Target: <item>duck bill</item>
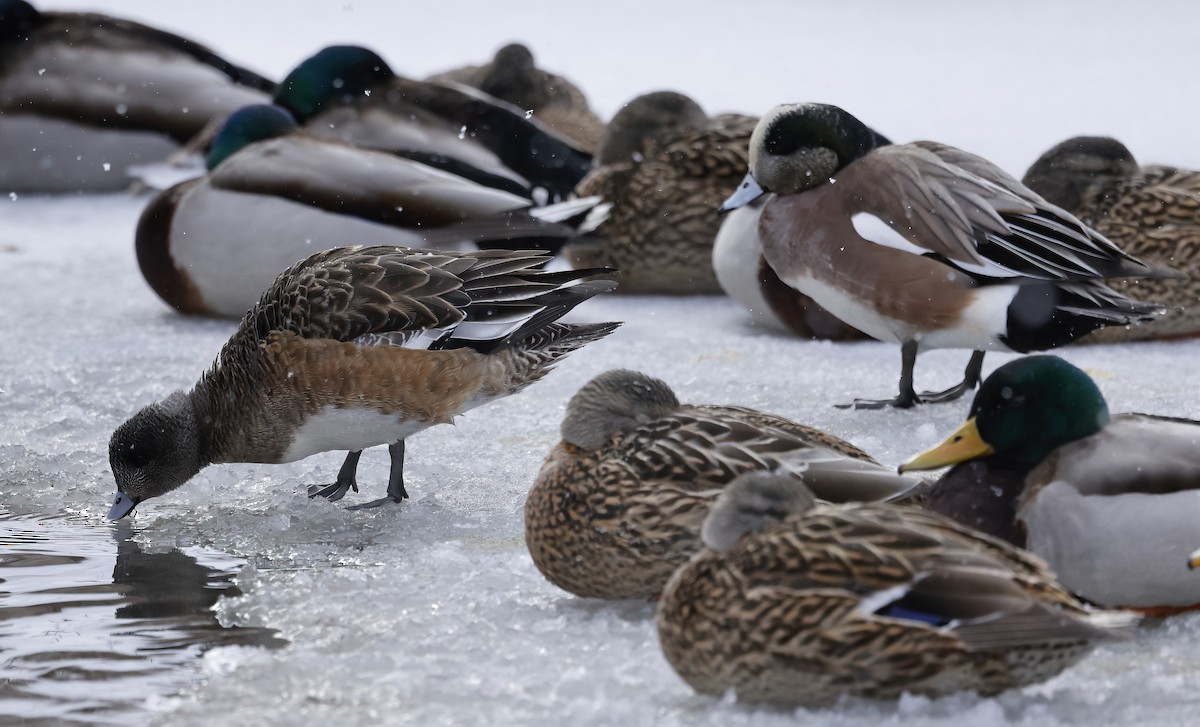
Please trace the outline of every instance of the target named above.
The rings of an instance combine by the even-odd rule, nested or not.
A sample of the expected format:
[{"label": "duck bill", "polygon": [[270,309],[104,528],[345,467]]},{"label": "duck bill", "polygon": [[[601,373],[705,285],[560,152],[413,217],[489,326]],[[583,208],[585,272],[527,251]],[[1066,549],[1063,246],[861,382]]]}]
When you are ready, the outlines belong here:
[{"label": "duck bill", "polygon": [[897,468],[900,473],[912,471],[936,469],[945,466],[958,463],[993,453],[994,449],[981,438],[976,423],[976,418],[972,417],[941,444],[917,455]]},{"label": "duck bill", "polygon": [[107,516],[108,520],[113,521],[120,520],[130,513],[135,507],[139,501],[124,494],[118,491],[114,501]]},{"label": "duck bill", "polygon": [[1199,549],[1191,553],[1188,560],[1188,566],[1189,570],[1194,570],[1200,567],[1200,549]]},{"label": "duck bill", "polygon": [[726,199],[718,209],[718,214],[724,214],[750,203],[762,196],[766,192],[755,179],[752,173],[748,173],[739,185],[738,189]]}]

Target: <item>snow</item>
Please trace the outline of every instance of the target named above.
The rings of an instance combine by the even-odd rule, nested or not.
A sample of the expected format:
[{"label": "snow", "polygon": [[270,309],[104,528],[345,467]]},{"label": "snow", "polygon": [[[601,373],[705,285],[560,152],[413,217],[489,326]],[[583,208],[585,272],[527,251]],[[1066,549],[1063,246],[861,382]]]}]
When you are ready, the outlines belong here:
[{"label": "snow", "polygon": [[[900,361],[895,345],[803,343],[755,326],[726,298],[605,297],[580,306],[576,319],[627,321],[615,335],[579,351],[532,389],[411,438],[405,480],[413,499],[399,508],[349,513],[344,505],[380,497],[386,484],[387,458],[382,448],[365,454],[358,479],[364,491],[337,504],[307,500],[306,485],[332,481],[343,454],[327,453],[284,466],[234,465],[209,468],[180,490],[140,506],[134,522],[149,549],[201,546],[248,560],[236,582],[246,595],[220,605],[222,622],[276,628],[291,644],[277,651],[222,646],[203,656],[204,679],[179,694],[146,694],[145,720],[174,724],[312,724],[511,724],[814,725],[1176,725],[1196,721],[1200,707],[1200,616],[1179,617],[1102,648],[1051,682],[986,700],[969,694],[885,703],[848,701],[830,709],[794,715],[696,696],[671,670],[657,649],[652,603],[579,600],[548,585],[532,566],[522,541],[523,496],[552,445],[566,401],[589,377],[613,367],[636,368],[667,380],[683,401],[740,404],[781,414],[845,437],[891,465],[936,442],[963,420],[968,401],[905,412],[842,411],[834,403],[893,394]],[[91,2],[90,7],[189,34],[241,63],[276,77],[324,43],[357,42],[376,48],[400,72],[416,76],[485,58],[510,39],[526,40],[541,63],[580,83],[604,116],[640,92],[661,88],[686,90],[710,111],[762,112],[779,101],[837,102],[894,139],[933,138],[980,153],[1018,175],[1045,149],[1072,134],[1111,134],[1125,141],[1142,161],[1200,167],[1194,136],[1197,7],[1188,2],[1092,3],[818,2],[504,3],[464,0],[448,5],[356,0],[302,4],[221,0],[167,6],[156,0]],[[0,301],[5,312],[0,362],[0,502],[15,513],[65,512],[102,520],[114,488],[105,446],[112,430],[139,407],[193,383],[234,328],[231,322],[188,319],[172,314],[141,281],[133,256],[132,231],[145,198],[122,195],[11,198],[0,189]],[[1095,375],[1113,408],[1200,418],[1200,342],[1069,348],[1061,354]],[[917,388],[944,388],[961,374],[966,352],[940,351],[920,357]],[[79,3],[42,0],[40,8],[79,9]],[[989,353],[985,371],[1013,357]]]}]

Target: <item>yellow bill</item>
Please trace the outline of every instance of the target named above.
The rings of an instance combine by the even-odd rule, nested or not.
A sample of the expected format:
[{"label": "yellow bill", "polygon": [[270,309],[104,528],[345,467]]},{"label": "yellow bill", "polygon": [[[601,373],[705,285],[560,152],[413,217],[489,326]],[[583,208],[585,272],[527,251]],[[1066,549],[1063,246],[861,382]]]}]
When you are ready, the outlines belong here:
[{"label": "yellow bill", "polygon": [[934,469],[994,453],[992,446],[983,441],[978,431],[975,417],[972,417],[941,444],[917,455],[901,465],[897,470],[901,473],[909,471]]}]

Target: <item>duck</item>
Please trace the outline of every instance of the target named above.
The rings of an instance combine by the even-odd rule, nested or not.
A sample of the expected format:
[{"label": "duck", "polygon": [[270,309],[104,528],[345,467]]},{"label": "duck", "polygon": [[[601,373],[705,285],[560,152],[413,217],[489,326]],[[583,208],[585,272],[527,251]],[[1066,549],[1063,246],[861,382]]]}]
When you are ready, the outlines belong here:
[{"label": "duck", "polygon": [[284,463],[329,450],[349,451],[333,485],[310,487],[309,496],[338,500],[350,490],[357,492],[356,469],[362,449],[388,444],[391,465],[386,496],[359,507],[373,507],[408,498],[402,473],[407,437],[436,424],[450,423],[463,412],[520,391],[545,376],[563,356],[614,331],[620,323],[561,323],[558,319],[582,302],[616,287],[610,270],[550,272],[543,269],[548,259],[545,253],[497,250],[457,253],[390,246],[352,247],[323,250],[284,270],[243,319],[212,365],[189,391],[180,391],[145,407],[115,429],[109,443],[109,462],[118,488],[108,519],[121,519],[142,502],[178,489],[208,465],[233,462]]},{"label": "duck", "polygon": [[535,209],[530,200],[406,158],[305,133],[283,107],[261,103],[240,109],[225,120],[207,155],[208,174],[174,185],[153,198],[142,212],[135,233],[136,254],[143,277],[164,302],[183,314],[239,319],[284,268],[318,250],[357,243],[431,247],[463,251],[479,245],[554,248],[575,232],[564,223],[597,201],[577,200]]},{"label": "duck", "polygon": [[700,526],[722,489],[741,473],[766,469],[809,484],[823,498],[833,501],[899,499],[917,483],[879,464],[861,449],[828,433],[770,414],[738,406],[681,404],[667,383],[637,371],[617,369],[600,374],[582,387],[569,402],[561,427],[561,440],[545,459],[525,502],[525,534],[527,547],[538,570],[554,585],[579,597],[606,599],[653,598],[660,594],[672,572],[701,547]]},{"label": "duck", "polygon": [[490,62],[480,65],[471,65],[445,71],[428,77],[428,81],[463,84],[478,89],[491,96],[530,112],[545,125],[571,140],[577,148],[594,155],[598,149],[605,130],[605,123],[590,106],[586,96],[578,86],[560,75],[538,67],[532,51],[524,43],[512,42],[498,49]]},{"label": "duck", "polygon": [[1140,166],[1127,146],[1110,137],[1078,136],[1059,143],[1039,157],[1024,175],[1023,183],[1049,201],[1075,215],[1129,253],[1149,263],[1176,269],[1185,274],[1188,280],[1113,280],[1112,287],[1124,294],[1157,301],[1167,308],[1165,315],[1144,325],[1106,328],[1090,333],[1085,342],[1109,343],[1194,337],[1200,333],[1200,200],[1200,172],[1159,165]]},{"label": "duck", "polygon": [[822,504],[802,481],[762,472],[744,474],[726,487],[706,517],[701,531],[704,547],[671,577],[656,613],[659,642],[670,665],[697,692],[719,697],[732,692],[739,701],[791,708],[827,707],[845,695],[892,701],[907,693],[936,697],[967,690],[989,695],[1050,679],[1081,659],[1099,643],[1122,638],[1139,617],[1128,612],[1091,609],[1054,580],[1054,574],[1035,556],[933,513],[881,503]]},{"label": "duck", "polygon": [[714,209],[745,174],[748,141],[757,119],[739,114],[723,114],[712,118],[690,97],[674,91],[658,91],[640,95],[626,104],[610,121],[592,170],[576,185],[575,194],[581,197],[599,196],[612,207],[594,234],[573,240],[562,252],[570,264],[580,267],[611,265],[622,269],[622,294],[721,294],[712,266],[713,241],[721,221]]},{"label": "duck", "polygon": [[909,459],[899,469],[906,473],[953,465],[928,492],[924,507],[1022,547],[1047,561],[1063,585],[1090,602],[1109,607],[1135,608],[1152,615],[1166,615],[1200,606],[1200,583],[1179,577],[1175,565],[1185,560],[1200,534],[1200,421],[1145,414],[1111,414],[1101,390],[1086,372],[1057,356],[1043,355],[1022,357],[1002,365],[988,376],[973,400],[967,421],[943,443]]},{"label": "duck", "polygon": [[121,191],[131,186],[130,167],[164,160],[213,119],[222,118],[241,106],[268,101],[276,88],[271,80],[230,62],[198,42],[129,20],[94,13],[42,12],[24,0],[0,0],[0,159],[0,189],[6,193],[65,193]]},{"label": "duck", "polygon": [[[870,409],[952,401],[978,386],[986,350],[1026,352],[1061,346],[1100,327],[1146,322],[1163,311],[1159,305],[1129,299],[1104,284],[1108,278],[1170,276],[1178,273],[1155,269],[1127,254],[1066,211],[1052,205],[988,161],[953,147],[929,141],[882,145],[868,126],[841,108],[827,104],[805,103],[777,105],[760,120],[750,139],[750,170],[740,187],[722,204],[722,210],[733,210],[769,192],[775,194],[763,205],[758,228],[767,262],[783,282],[809,296],[837,318],[876,339],[901,345],[900,391],[893,399],[860,399],[846,406]],[[961,383],[942,391],[917,394],[912,381],[917,354],[935,348],[965,348],[973,350]]]},{"label": "duck", "polygon": [[396,74],[378,54],[360,45],[327,46],[298,64],[282,81],[272,101],[288,110],[311,134],[329,137],[363,146],[397,152],[431,165],[445,164],[452,173],[463,163],[498,177],[509,177],[528,187],[538,202],[564,201],[591,167],[591,156],[517,106],[466,86],[414,80]]}]

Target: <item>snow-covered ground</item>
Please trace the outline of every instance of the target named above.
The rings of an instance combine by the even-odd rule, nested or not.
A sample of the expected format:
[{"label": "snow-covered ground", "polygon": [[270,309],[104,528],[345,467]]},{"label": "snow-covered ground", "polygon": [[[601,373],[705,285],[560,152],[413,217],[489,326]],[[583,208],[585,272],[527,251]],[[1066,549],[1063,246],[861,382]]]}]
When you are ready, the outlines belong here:
[{"label": "snow-covered ground", "polygon": [[[1200,616],[1180,617],[1098,650],[1079,666],[1043,685],[989,699],[968,695],[887,703],[853,702],[797,716],[697,697],[675,676],[658,651],[651,603],[606,603],[573,598],[542,581],[522,545],[522,501],[542,459],[554,444],[565,401],[591,376],[613,367],[637,368],[669,381],[685,401],[741,404],[772,411],[844,436],[891,465],[936,441],[962,420],[969,402],[904,412],[847,412],[832,407],[857,395],[892,395],[900,360],[895,346],[804,343],[756,327],[725,298],[607,298],[580,307],[576,319],[627,321],[617,333],[578,352],[532,389],[411,439],[405,480],[413,500],[398,508],[359,512],[305,498],[305,485],[331,481],[342,455],[330,453],[287,466],[213,466],[182,489],[141,506],[134,522],[146,551],[201,545],[248,560],[237,582],[246,595],[222,603],[223,622],[276,628],[291,644],[277,651],[222,646],[204,656],[205,679],[178,695],[145,694],[148,719],[173,724],[413,723],[434,724],[890,725],[1188,724],[1200,720]],[[541,62],[581,83],[605,116],[638,92],[670,87],[693,94],[708,109],[760,113],[776,102],[809,100],[839,103],[894,139],[934,138],[983,154],[1018,175],[1046,147],[1077,133],[1107,133],[1124,140],[1141,160],[1197,167],[1195,69],[1200,68],[1200,9],[1191,3],[719,2],[497,3],[475,0],[444,4],[214,0],[185,4],[132,0],[88,5],[200,38],[229,57],[276,77],[323,43],[356,42],[375,47],[399,72],[417,75],[484,58],[509,39],[528,41]],[[233,323],[187,319],[173,314],[144,286],[133,257],[132,231],[145,197],[10,198],[0,189],[0,332],[0,503],[13,512],[85,514],[100,528],[113,488],[106,447],[111,430],[142,405],[192,384],[233,329]],[[1069,348],[1061,354],[1096,375],[1113,408],[1200,418],[1200,342]],[[918,361],[918,388],[942,387],[958,379],[965,352],[927,354]],[[386,455],[370,451],[360,467],[361,500],[380,496],[387,478]],[[41,1],[41,8],[80,8],[79,3]],[[1011,357],[990,355],[986,370]]]}]

